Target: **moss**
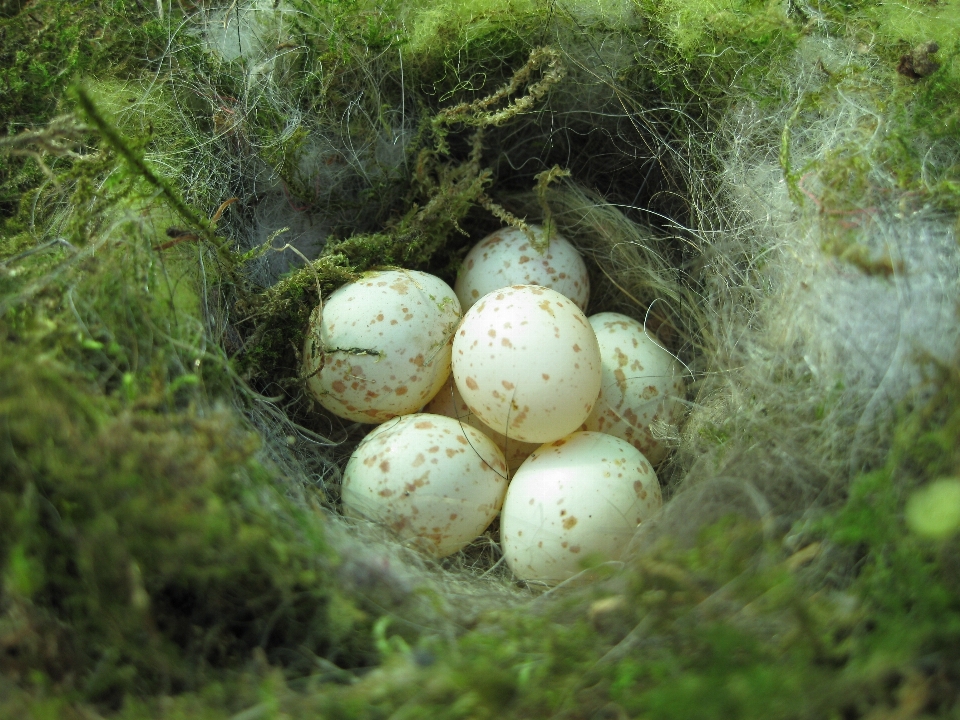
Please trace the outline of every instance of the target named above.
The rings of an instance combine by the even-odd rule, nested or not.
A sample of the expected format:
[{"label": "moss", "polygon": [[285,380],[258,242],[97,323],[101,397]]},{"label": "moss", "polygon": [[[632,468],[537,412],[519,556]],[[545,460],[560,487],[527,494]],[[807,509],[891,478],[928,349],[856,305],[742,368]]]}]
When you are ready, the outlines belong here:
[{"label": "moss", "polygon": [[[42,124],[62,110],[63,92],[79,74],[108,72],[116,78],[138,71],[144,55],[159,54],[165,43],[165,29],[148,12],[122,0],[83,0],[66,4],[43,1],[19,4],[18,11],[0,19],[0,120],[7,135]],[[42,182],[43,176],[32,161],[0,154],[0,215],[9,216],[16,208],[20,196]]]},{"label": "moss", "polygon": [[4,354],[0,408],[5,440],[0,447],[0,502],[5,520],[1,537],[3,640],[7,676],[30,682],[37,671],[57,686],[70,687],[91,700],[119,704],[128,691],[138,694],[194,689],[226,670],[244,666],[258,647],[276,663],[307,669],[316,655],[352,665],[371,651],[348,640],[354,630],[348,608],[329,579],[334,560],[324,543],[321,516],[287,502],[274,486],[271,475],[252,458],[258,443],[225,413],[128,411],[114,416],[83,379],[51,362],[30,365],[16,351]]},{"label": "moss", "polygon": [[[928,77],[908,79],[897,74],[895,57],[885,66],[872,66],[866,61],[846,61],[824,68],[824,82],[801,97],[784,129],[781,162],[795,202],[816,214],[823,230],[823,250],[871,274],[888,276],[902,270],[892,258],[862,244],[863,233],[895,203],[900,212],[933,209],[955,216],[960,212],[960,124],[956,109],[960,94],[960,85],[956,78],[959,48],[951,37],[939,56],[940,68]],[[863,119],[802,165],[794,165],[790,157],[796,144],[793,134],[809,132],[822,113],[845,107]]]}]

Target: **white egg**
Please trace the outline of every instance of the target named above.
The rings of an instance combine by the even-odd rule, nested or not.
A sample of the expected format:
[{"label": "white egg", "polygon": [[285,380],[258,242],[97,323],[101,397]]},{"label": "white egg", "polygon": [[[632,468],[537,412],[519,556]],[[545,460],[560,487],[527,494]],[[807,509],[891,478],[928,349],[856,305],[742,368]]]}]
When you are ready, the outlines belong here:
[{"label": "white egg", "polygon": [[651,433],[651,425],[659,420],[670,425],[677,423],[683,411],[682,399],[685,393],[683,368],[677,360],[645,331],[642,324],[626,315],[607,312],[590,316],[589,321],[597,336],[602,360],[602,383],[598,401],[582,429],[607,433],[628,441],[656,465],[667,455],[667,447]]},{"label": "white egg", "polygon": [[453,346],[453,373],[457,387],[470,409],[483,423],[503,435],[526,442],[549,442],[578,429],[590,413],[599,393],[601,378],[600,352],[594,332],[581,310],[568,298],[550,289],[532,285],[519,285],[500,289],[485,296],[466,313],[456,333]]},{"label": "white egg", "polygon": [[419,271],[399,270],[365,273],[361,279],[338,289],[312,314],[305,341],[304,368],[308,388],[321,405],[337,415],[358,422],[379,423],[395,416],[414,412],[433,397],[449,376],[452,338],[460,316],[460,306],[451,288],[437,277]]},{"label": "white egg", "polygon": [[475,415],[471,411],[457,389],[451,376],[434,398],[422,411],[452,417],[481,431],[491,439],[503,453],[508,466],[511,471],[516,470],[529,455],[539,447],[541,443],[529,443],[506,437],[487,426]]},{"label": "white egg", "polygon": [[576,432],[539,448],[517,471],[509,485],[501,517],[501,543],[507,563],[518,578],[549,583],[561,582],[580,571],[584,560],[595,561],[619,560],[638,526],[661,507],[660,487],[652,467],[643,455],[627,442],[606,434],[591,432]]},{"label": "white egg", "polygon": [[[555,233],[544,254],[535,249],[524,232],[516,228],[507,227],[490,234],[473,247],[465,258],[461,271],[455,282],[454,288],[464,312],[484,295],[494,290],[511,285],[539,285],[550,288],[573,300],[581,310],[585,310],[589,297],[589,278],[586,266],[578,251],[569,241]],[[543,236],[542,227],[531,224],[531,229],[538,240]]]},{"label": "white egg", "polygon": [[507,469],[502,453],[482,432],[448,417],[422,413],[395,418],[373,429],[356,448],[345,469],[341,494],[344,514],[366,518],[388,526],[402,539],[411,540],[423,550],[437,557],[443,557],[456,552],[482,533],[500,510],[507,484]]}]

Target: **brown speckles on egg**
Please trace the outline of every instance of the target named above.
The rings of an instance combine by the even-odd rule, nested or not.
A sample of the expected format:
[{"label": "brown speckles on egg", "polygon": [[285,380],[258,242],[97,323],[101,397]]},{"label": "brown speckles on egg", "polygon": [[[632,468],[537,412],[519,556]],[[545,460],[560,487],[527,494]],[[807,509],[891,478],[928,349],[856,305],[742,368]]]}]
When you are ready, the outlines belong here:
[{"label": "brown speckles on egg", "polygon": [[527,418],[529,412],[529,408],[530,407],[526,406],[518,412],[516,414],[510,422],[510,427],[516,429],[520,427],[524,422]]},{"label": "brown speckles on egg", "polygon": [[[411,482],[404,483],[404,488],[406,492],[411,493],[428,484],[427,479],[429,476],[429,470],[423,475],[416,478]],[[418,510],[415,510],[414,514],[418,514]]]},{"label": "brown speckles on egg", "polygon": [[617,386],[622,394],[625,394],[627,391],[627,379],[625,374],[621,368],[616,368],[613,372],[613,376],[615,380]]},{"label": "brown speckles on egg", "polygon": [[379,464],[379,466],[380,470],[385,473],[389,472],[390,466],[390,465],[389,461],[385,460]]},{"label": "brown speckles on egg", "polygon": [[465,383],[468,388],[475,391],[479,389],[479,386],[474,378],[470,377],[465,378]]},{"label": "brown speckles on egg", "polygon": [[406,518],[400,518],[389,523],[390,528],[396,533],[401,534],[407,528],[409,524],[409,520]]}]

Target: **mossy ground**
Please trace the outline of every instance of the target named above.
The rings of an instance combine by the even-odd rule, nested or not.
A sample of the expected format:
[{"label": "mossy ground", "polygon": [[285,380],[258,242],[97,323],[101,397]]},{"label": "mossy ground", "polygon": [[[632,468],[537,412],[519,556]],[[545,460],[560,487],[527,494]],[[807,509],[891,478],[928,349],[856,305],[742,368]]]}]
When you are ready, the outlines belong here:
[{"label": "mossy ground", "polygon": [[[240,413],[251,393],[282,381],[295,388],[297,339],[317,294],[372,266],[396,264],[450,271],[468,241],[456,232],[464,218],[495,224],[479,207],[502,191],[534,188],[534,171],[511,172],[503,148],[543,131],[534,118],[505,133],[492,126],[472,145],[476,127],[450,122],[448,135],[435,132],[441,108],[483,98],[508,81],[537,47],[557,42],[572,10],[559,4],[487,2],[434,7],[296,2],[298,51],[285,61],[302,112],[316,124],[290,134],[284,117],[266,108],[243,125],[232,121],[243,89],[239,64],[213,58],[188,42],[170,63],[171,27],[202,5],[111,2],[24,2],[0,3],[0,114],[8,137],[73,110],[80,122],[69,146],[41,155],[0,153],[0,717],[343,718],[868,718],[954,717],[960,710],[960,533],[929,539],[905,523],[904,506],[928,482],[960,475],[960,371],[948,365],[928,380],[934,396],[903,407],[886,463],[854,478],[845,501],[789,532],[731,515],[703,530],[693,544],[665,543],[622,571],[596,568],[596,582],[514,608],[491,609],[451,635],[403,625],[372,598],[349,593],[326,533],[329,498],[289,484]],[[668,110],[645,114],[646,129],[682,144],[683,132],[710,132],[725,103],[744,98],[813,115],[851,82],[885,113],[879,142],[851,142],[818,165],[825,222],[886,194],[955,214],[960,208],[960,167],[930,157],[927,148],[960,143],[957,5],[854,3],[789,4],[679,0],[637,4],[640,19],[623,33],[624,8],[602,5],[575,15],[580,31],[631,39],[642,52],[610,76],[626,106],[653,98]],[[227,166],[223,185],[176,186],[175,179],[207,171],[188,151],[205,132],[223,155],[240,156],[255,144],[298,206],[318,206],[324,198],[298,174],[310,131],[339,124],[349,106],[376,120],[343,131],[357,145],[403,121],[388,114],[407,87],[421,87],[408,168],[370,174],[370,183],[334,198],[335,237],[314,269],[289,275],[268,291],[245,278],[246,256],[229,235],[241,225],[244,201],[211,224],[227,186],[247,200],[253,193],[239,167]],[[817,95],[791,99],[784,83],[792,50],[813,33],[860,39],[868,72],[830,76]],[[940,69],[926,78],[896,77],[899,58],[920,42],[938,41]],[[782,170],[800,205],[810,199],[790,158],[788,126]],[[883,268],[848,248],[841,233],[831,251],[875,273]],[[246,319],[224,330],[215,309],[240,307]],[[657,177],[679,197],[683,182],[665,165]],[[597,188],[616,195],[615,171],[596,172]],[[366,67],[385,80],[358,101]],[[380,216],[357,216],[371,194],[382,197]],[[659,207],[679,218],[693,215],[682,198]],[[531,150],[549,166],[570,147]],[[615,168],[639,179],[650,167]]]}]

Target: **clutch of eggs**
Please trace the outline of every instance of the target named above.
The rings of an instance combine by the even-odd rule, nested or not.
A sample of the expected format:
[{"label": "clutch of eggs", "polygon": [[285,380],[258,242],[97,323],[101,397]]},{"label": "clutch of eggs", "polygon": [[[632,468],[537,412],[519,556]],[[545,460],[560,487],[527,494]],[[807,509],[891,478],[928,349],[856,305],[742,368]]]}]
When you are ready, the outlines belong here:
[{"label": "clutch of eggs", "polygon": [[396,270],[365,273],[360,280],[342,286],[314,311],[306,335],[303,357],[303,367],[309,392],[328,410],[341,417],[364,423],[379,423],[396,416],[415,412],[434,396],[449,376],[452,338],[460,317],[460,305],[452,289],[438,277],[418,271]]},{"label": "clutch of eggs", "polygon": [[[345,470],[342,497],[344,513],[380,522],[437,557],[453,554],[484,531],[503,505],[502,542],[509,567],[522,579],[554,583],[576,574],[585,559],[616,560],[639,524],[660,506],[660,488],[650,463],[660,461],[666,450],[650,435],[649,424],[659,419],[675,422],[684,385],[678,363],[630,317],[607,312],[586,319],[587,274],[560,262],[568,248],[582,267],[580,257],[564,239],[556,237],[542,257],[519,231],[505,229],[486,238],[471,251],[454,293],[440,278],[414,271],[372,272],[334,292],[313,314],[305,345],[304,364],[310,390],[333,413],[362,422],[387,422],[374,429],[356,449]],[[467,310],[461,322],[459,293]],[[508,468],[516,474],[507,492]],[[410,415],[432,398],[424,413]],[[496,287],[483,295],[484,282]]]}]

